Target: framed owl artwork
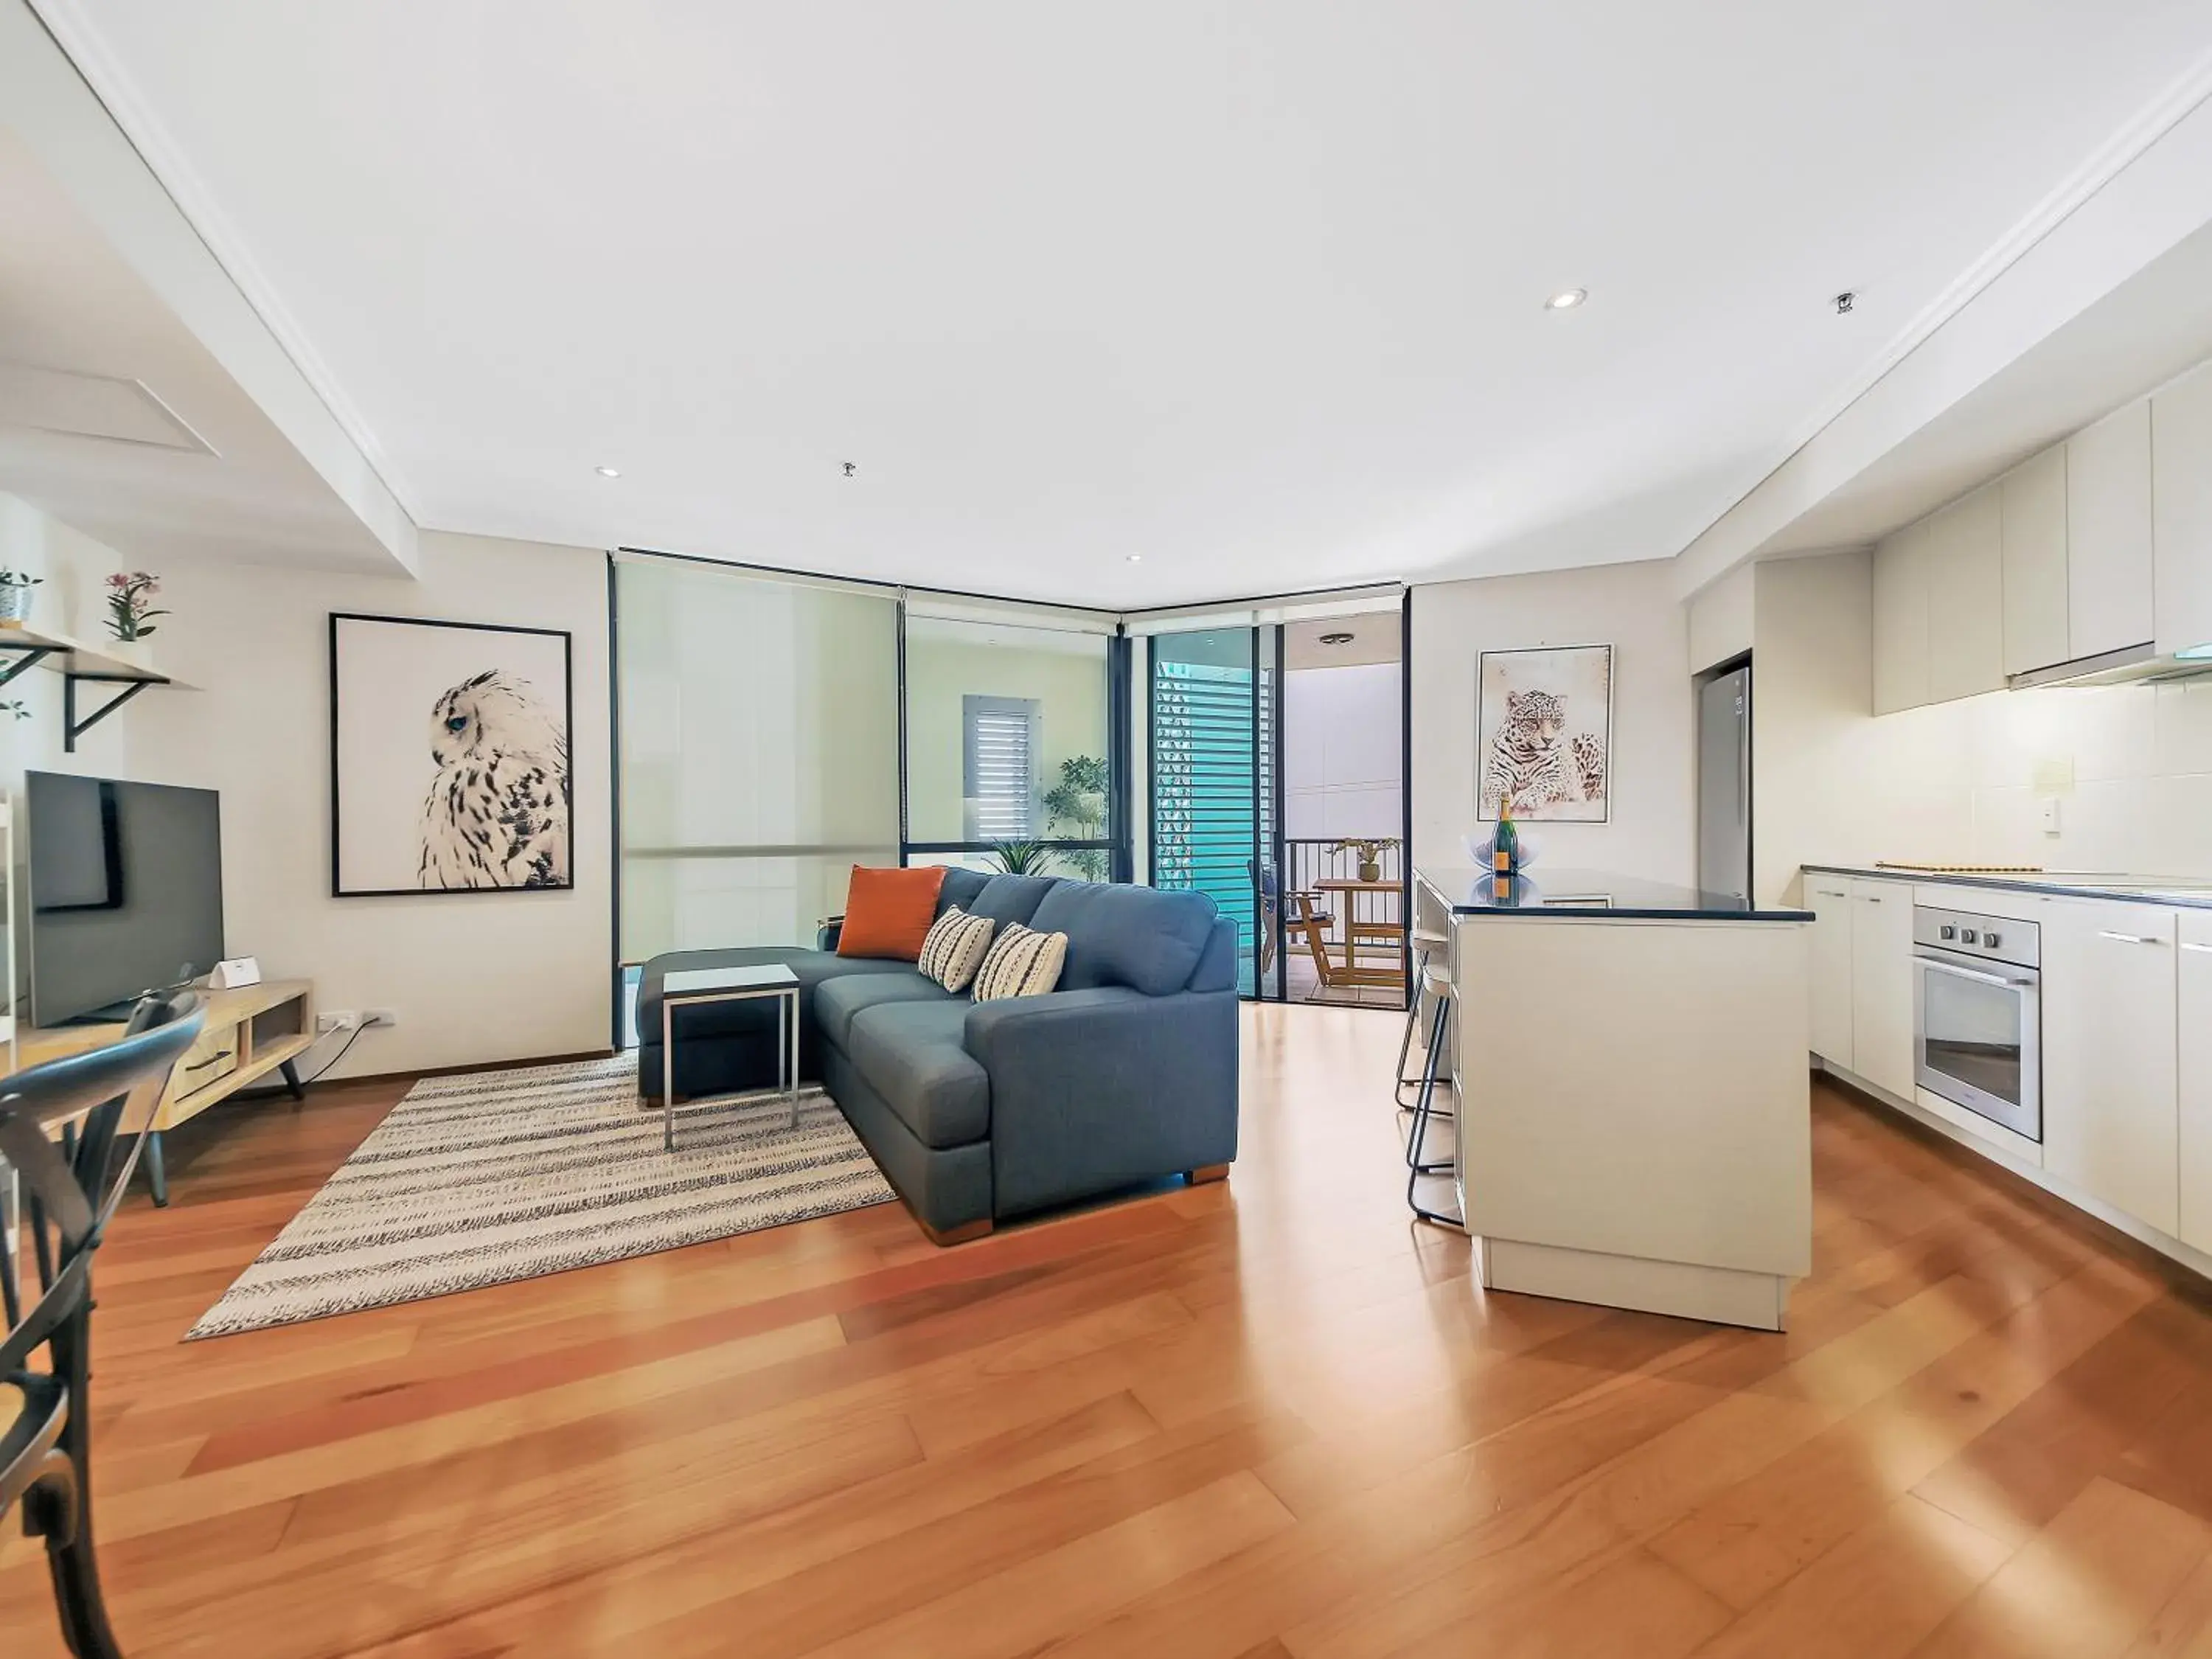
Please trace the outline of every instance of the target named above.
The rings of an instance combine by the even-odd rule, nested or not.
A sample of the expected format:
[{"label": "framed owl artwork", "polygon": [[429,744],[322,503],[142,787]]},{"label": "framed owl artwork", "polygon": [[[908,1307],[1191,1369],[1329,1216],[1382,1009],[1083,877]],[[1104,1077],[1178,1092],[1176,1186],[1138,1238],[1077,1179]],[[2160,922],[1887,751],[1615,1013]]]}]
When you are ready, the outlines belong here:
[{"label": "framed owl artwork", "polygon": [[1481,653],[1478,668],[1477,748],[1477,818],[1494,822],[1502,799],[1510,799],[1516,821],[1595,823],[1609,822],[1613,696],[1613,647],[1606,644]]},{"label": "framed owl artwork", "polygon": [[573,713],[570,635],[565,631],[398,617],[331,613],[332,893],[337,896],[570,889],[573,885],[570,736]]}]

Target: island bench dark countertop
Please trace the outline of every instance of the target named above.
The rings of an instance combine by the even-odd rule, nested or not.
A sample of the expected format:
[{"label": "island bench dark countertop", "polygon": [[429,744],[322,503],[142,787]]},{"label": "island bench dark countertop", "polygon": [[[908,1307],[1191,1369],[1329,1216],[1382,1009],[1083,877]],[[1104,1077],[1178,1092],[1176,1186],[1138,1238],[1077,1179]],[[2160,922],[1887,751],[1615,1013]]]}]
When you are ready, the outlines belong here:
[{"label": "island bench dark countertop", "polygon": [[1742,896],[1707,893],[1692,887],[1596,872],[1535,866],[1501,884],[1490,872],[1472,866],[1416,867],[1414,878],[1456,917],[1490,915],[1648,920],[1696,920],[1804,923],[1814,920],[1810,911],[1784,907],[1759,907]]}]

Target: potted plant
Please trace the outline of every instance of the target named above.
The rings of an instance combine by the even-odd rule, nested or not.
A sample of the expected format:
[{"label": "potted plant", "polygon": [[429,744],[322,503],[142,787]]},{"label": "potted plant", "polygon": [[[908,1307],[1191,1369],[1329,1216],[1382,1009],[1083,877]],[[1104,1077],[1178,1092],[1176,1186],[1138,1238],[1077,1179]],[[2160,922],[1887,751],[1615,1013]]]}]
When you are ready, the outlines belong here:
[{"label": "potted plant", "polygon": [[106,579],[109,614],[106,623],[118,648],[114,654],[143,665],[150,660],[150,647],[144,643],[155,630],[150,624],[151,618],[172,613],[151,606],[150,597],[160,591],[157,579],[150,573],[113,572]]},{"label": "potted plant", "polygon": [[[1048,815],[1047,833],[1074,840],[1100,840],[1105,821],[1108,786],[1107,763],[1095,757],[1079,755],[1061,761],[1060,782],[1041,797]],[[1108,854],[1103,848],[1080,848],[1060,854],[1085,880],[1103,881],[1108,872]]]},{"label": "potted plant", "polygon": [[1382,849],[1398,847],[1400,843],[1397,837],[1379,838],[1349,838],[1337,842],[1328,850],[1333,853],[1357,852],[1358,855],[1358,877],[1362,882],[1373,883],[1382,880],[1380,854]]},{"label": "potted plant", "polygon": [[994,843],[989,853],[998,860],[1002,872],[1011,875],[1042,874],[1050,855],[1044,843],[1031,840],[1010,840]]},{"label": "potted plant", "polygon": [[0,569],[0,623],[20,623],[27,620],[31,611],[34,588],[42,583],[42,578],[26,571]]}]

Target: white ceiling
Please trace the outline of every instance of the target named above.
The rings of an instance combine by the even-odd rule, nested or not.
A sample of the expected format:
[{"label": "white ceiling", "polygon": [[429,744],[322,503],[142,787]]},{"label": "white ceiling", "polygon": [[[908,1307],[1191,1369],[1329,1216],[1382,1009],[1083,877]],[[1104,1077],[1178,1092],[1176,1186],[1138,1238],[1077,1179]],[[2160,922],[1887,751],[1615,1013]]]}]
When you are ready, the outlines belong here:
[{"label": "white ceiling", "polygon": [[167,307],[156,298],[4,125],[0,126],[0,491],[18,495],[136,560],[153,563],[179,553],[258,562],[310,562],[359,570],[392,570],[392,557]]},{"label": "white ceiling", "polygon": [[1770,557],[1870,543],[1969,492],[2019,462],[2212,356],[2212,225],[2186,238],[1829,495],[1759,549]]},{"label": "white ceiling", "polygon": [[[2205,0],[1704,0],[1704,3],[1131,0],[1106,9],[988,2],[537,5],[524,0],[37,0],[120,121],[422,524],[574,543],[624,544],[1109,605],[1661,556],[1680,550],[1921,331],[1959,279],[2212,46]],[[1586,285],[1583,309],[1547,315],[1545,295]],[[1848,319],[1826,304],[1843,287],[1862,295]]]}]

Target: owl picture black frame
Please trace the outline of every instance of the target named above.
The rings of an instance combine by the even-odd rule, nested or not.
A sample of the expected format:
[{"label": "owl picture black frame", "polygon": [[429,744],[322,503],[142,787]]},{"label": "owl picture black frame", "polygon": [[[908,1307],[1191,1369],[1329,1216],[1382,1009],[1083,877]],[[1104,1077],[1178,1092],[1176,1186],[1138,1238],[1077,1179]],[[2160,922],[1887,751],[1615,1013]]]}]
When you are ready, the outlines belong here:
[{"label": "owl picture black frame", "polygon": [[[334,897],[357,897],[568,891],[574,889],[574,709],[573,638],[568,630],[419,617],[335,611],[329,614],[331,890]],[[345,639],[349,624],[515,636],[542,642],[559,641],[559,738],[567,763],[562,791],[568,818],[563,831],[564,875],[562,879],[470,885],[429,885],[347,884],[346,842],[348,783],[342,738],[349,713],[343,704]],[[422,719],[428,711],[412,702],[383,716],[404,726]],[[426,777],[412,806],[419,813],[427,796],[430,780]]]}]

